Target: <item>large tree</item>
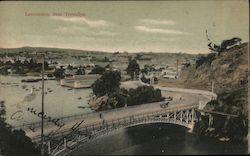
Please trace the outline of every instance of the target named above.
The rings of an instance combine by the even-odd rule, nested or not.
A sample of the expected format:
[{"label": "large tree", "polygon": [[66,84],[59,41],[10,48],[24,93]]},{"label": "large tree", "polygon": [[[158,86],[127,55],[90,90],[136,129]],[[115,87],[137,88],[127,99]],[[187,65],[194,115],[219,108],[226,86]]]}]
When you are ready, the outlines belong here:
[{"label": "large tree", "polygon": [[102,96],[106,94],[109,95],[115,91],[119,89],[120,84],[121,76],[120,72],[116,71],[107,71],[100,77],[102,78],[97,79],[92,86],[94,94],[97,96]]},{"label": "large tree", "polygon": [[127,69],[127,74],[129,74],[133,80],[137,75],[138,77],[140,69],[139,65],[135,59],[131,59],[129,62]]}]

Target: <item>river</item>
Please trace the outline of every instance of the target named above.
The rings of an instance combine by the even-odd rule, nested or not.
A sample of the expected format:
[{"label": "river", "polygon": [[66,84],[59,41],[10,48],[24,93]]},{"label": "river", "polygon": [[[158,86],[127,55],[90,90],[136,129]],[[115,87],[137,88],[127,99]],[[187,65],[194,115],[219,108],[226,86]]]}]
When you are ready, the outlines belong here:
[{"label": "river", "polygon": [[247,154],[247,144],[240,144],[227,142],[223,142],[210,138],[205,137],[201,138],[196,135],[197,134],[188,133],[186,129],[182,127],[174,125],[166,124],[149,124],[118,130],[110,134],[99,138],[87,144],[81,145],[79,149],[78,149],[69,155],[180,155],[213,154]]},{"label": "river", "polygon": [[[27,111],[27,108],[30,107],[34,108],[36,110],[41,111],[41,82],[29,83],[25,83],[21,82],[22,79],[35,78],[40,78],[38,77],[33,77],[29,76],[25,77],[21,76],[0,76],[0,101],[5,101],[6,111],[6,121],[12,125],[19,125],[27,123],[40,121],[41,119],[35,115]],[[69,88],[60,86],[59,81],[53,80],[46,80],[45,83],[45,97],[44,106],[46,115],[55,118],[74,115],[88,113],[93,111],[88,108],[82,109],[77,106],[88,106],[88,101],[92,92],[92,89],[77,89],[69,90]],[[11,117],[16,111],[22,111],[22,114],[20,113],[13,118],[16,118],[21,115],[23,116],[21,118],[12,120]],[[34,94],[30,97],[31,89]],[[29,98],[26,97],[29,96]]]},{"label": "river", "polygon": [[[104,154],[111,155],[109,154],[118,155],[143,155],[152,154],[157,155],[180,154],[245,154],[247,151],[247,145],[241,144],[221,142],[213,139],[203,137],[201,140],[197,135],[188,133],[186,129],[178,126],[167,124],[151,124],[149,125],[143,125],[120,130],[113,132],[109,135],[101,137],[87,144],[81,145],[79,149],[70,154],[75,155],[97,155]],[[7,122],[13,125],[19,125],[26,123],[40,121],[40,118],[33,114],[27,111],[27,107],[32,107],[37,110],[41,110],[41,82],[31,83],[22,83],[20,80],[35,77],[9,76],[0,76],[0,101],[5,101]],[[60,86],[59,82],[55,80],[45,81],[45,114],[54,118],[86,113],[93,112],[89,108],[79,109],[78,106],[87,106],[92,90],[88,89],[70,90],[66,87]],[[11,115],[17,111],[22,111],[23,115],[21,119],[11,119]],[[30,94],[32,88],[35,95],[30,99],[24,98]]]}]

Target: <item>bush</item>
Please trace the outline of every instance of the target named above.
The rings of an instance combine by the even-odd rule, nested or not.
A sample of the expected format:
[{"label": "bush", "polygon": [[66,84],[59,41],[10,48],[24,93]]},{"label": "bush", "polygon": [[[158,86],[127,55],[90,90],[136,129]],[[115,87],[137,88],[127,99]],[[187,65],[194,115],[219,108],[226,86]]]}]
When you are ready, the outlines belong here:
[{"label": "bush", "polygon": [[129,94],[128,100],[128,105],[137,105],[147,103],[158,102],[164,100],[164,99],[161,94],[161,91],[159,89],[155,89],[151,86],[141,86],[135,89],[130,89],[128,94]]}]

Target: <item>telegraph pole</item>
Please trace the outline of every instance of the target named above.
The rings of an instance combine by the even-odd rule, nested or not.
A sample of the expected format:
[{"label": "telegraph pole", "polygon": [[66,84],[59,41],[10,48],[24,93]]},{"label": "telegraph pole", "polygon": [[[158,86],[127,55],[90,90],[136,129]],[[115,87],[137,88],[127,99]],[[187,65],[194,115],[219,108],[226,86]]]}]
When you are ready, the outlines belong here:
[{"label": "telegraph pole", "polygon": [[212,79],[212,90],[211,88],[213,94],[214,92],[214,81]]},{"label": "telegraph pole", "polygon": [[178,70],[179,63],[179,59],[177,59],[176,66],[176,72],[177,80],[179,77],[179,68]]},{"label": "telegraph pole", "polygon": [[41,131],[41,155],[44,156],[44,136],[43,131],[44,127],[43,123],[44,115],[44,55],[42,55],[42,116]]}]

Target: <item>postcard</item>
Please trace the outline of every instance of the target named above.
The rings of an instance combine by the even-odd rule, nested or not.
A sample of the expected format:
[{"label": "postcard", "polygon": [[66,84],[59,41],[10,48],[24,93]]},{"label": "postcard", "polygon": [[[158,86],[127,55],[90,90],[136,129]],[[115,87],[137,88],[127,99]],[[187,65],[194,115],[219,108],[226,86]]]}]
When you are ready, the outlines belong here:
[{"label": "postcard", "polygon": [[249,2],[245,0],[190,0],[186,1],[174,0],[164,1],[0,1],[0,144],[0,156],[57,156],[64,155],[71,156],[94,155],[186,155],[249,154],[249,104],[248,88],[249,48]]}]

